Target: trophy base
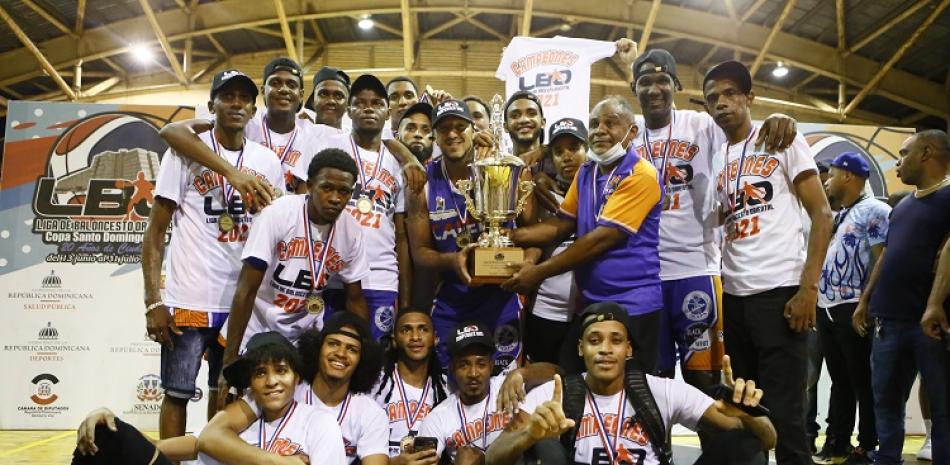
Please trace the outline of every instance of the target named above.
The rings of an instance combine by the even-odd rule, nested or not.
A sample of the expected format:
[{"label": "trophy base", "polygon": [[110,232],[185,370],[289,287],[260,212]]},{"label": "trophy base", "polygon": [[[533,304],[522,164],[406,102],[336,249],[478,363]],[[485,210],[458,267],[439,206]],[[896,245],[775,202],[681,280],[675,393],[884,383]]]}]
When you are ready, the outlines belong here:
[{"label": "trophy base", "polygon": [[476,247],[473,251],[471,272],[472,284],[499,284],[504,282],[512,276],[514,271],[506,265],[510,263],[522,263],[524,260],[524,249],[517,247]]}]

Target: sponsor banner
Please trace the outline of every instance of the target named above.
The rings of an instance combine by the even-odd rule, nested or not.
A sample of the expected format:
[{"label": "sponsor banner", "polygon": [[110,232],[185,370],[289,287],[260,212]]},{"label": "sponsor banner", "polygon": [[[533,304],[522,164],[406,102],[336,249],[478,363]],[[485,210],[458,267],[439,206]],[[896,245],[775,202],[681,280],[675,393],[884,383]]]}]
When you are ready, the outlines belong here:
[{"label": "sponsor banner", "polygon": [[[193,118],[193,108],[174,106],[136,106],[35,102],[11,102],[8,110],[0,188],[0,306],[5,322],[0,327],[0,363],[8,372],[0,388],[0,429],[74,429],[91,409],[106,406],[134,426],[156,430],[163,393],[160,386],[160,346],[145,338],[140,261],[142,240],[152,202],[152,190],[162,156],[168,148],[157,133],[167,122]],[[203,405],[190,404],[189,430],[201,425],[205,418],[206,367],[197,380]]]}]

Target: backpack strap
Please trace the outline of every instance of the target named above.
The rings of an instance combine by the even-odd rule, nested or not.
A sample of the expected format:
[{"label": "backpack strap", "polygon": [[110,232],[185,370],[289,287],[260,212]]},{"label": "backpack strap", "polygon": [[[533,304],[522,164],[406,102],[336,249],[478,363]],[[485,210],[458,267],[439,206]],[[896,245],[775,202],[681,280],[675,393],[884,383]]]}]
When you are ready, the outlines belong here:
[{"label": "backpack strap", "polygon": [[575,447],[577,432],[584,414],[585,404],[585,398],[587,390],[586,384],[582,375],[578,373],[573,373],[564,378],[562,397],[562,407],[566,418],[574,421],[574,426],[560,437],[560,441],[566,453],[569,462],[573,461],[575,454]]},{"label": "backpack strap", "polygon": [[648,435],[655,454],[658,458],[661,465],[672,465],[672,454],[667,442],[667,431],[655,399],[649,387],[645,373],[642,368],[638,359],[635,357],[627,360],[625,368],[624,383],[627,396],[634,408],[635,412],[634,420],[638,422]]}]

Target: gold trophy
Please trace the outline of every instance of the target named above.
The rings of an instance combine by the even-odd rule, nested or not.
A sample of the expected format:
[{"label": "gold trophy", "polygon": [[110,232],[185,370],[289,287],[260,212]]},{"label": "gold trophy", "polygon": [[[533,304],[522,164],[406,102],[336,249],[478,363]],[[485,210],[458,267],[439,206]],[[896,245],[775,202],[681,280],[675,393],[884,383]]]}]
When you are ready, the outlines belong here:
[{"label": "gold trophy", "polygon": [[499,284],[511,277],[513,272],[508,263],[521,263],[524,259],[524,249],[516,247],[502,228],[520,215],[534,186],[533,182],[519,180],[526,165],[521,159],[513,155],[504,147],[503,126],[503,112],[504,100],[497,94],[491,99],[491,114],[490,125],[495,143],[488,155],[475,160],[470,166],[472,174],[471,178],[457,181],[457,188],[464,194],[468,214],[484,226],[473,253],[470,270],[473,284]]}]

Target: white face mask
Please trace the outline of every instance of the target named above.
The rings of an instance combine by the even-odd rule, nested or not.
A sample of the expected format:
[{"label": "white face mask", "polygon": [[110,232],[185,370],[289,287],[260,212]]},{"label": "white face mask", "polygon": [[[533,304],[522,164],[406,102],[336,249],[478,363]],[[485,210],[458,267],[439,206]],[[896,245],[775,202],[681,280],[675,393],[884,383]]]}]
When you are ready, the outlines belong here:
[{"label": "white face mask", "polygon": [[622,145],[622,141],[627,137],[635,126],[636,125],[631,125],[627,132],[622,138],[621,141],[615,144],[602,154],[598,154],[591,148],[588,149],[587,154],[587,158],[602,166],[609,166],[621,158],[626,154],[626,151]]}]

